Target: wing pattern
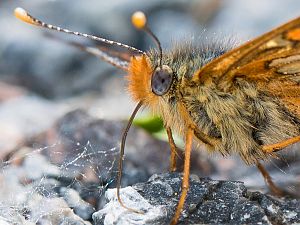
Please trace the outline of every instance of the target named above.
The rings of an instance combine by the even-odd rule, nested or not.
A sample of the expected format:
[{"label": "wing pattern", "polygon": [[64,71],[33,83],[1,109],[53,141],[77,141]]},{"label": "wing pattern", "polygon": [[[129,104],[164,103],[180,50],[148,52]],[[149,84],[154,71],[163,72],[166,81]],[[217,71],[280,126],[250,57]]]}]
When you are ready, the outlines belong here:
[{"label": "wing pattern", "polygon": [[204,84],[214,81],[222,91],[230,91],[234,85],[234,80],[238,77],[242,77],[248,81],[253,82],[257,85],[258,89],[280,99],[280,102],[290,111],[300,119],[300,17],[299,17],[245,44],[240,47],[226,53],[213,61],[202,68],[195,74],[194,79],[198,82]]}]

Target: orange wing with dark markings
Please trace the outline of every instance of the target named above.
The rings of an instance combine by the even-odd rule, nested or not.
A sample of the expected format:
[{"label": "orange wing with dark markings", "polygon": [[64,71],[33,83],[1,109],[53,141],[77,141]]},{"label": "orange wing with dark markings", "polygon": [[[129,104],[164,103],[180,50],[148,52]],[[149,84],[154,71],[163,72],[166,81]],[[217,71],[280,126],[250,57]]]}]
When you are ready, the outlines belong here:
[{"label": "orange wing with dark markings", "polygon": [[257,86],[259,90],[267,92],[272,95],[280,99],[280,102],[284,105],[295,115],[300,119],[300,47],[298,46],[297,48],[286,51],[278,52],[278,54],[272,54],[271,56],[255,61],[249,63],[236,69],[233,75],[233,78],[242,77],[248,81],[254,82]]},{"label": "orange wing with dark markings", "polygon": [[219,88],[228,91],[232,88],[234,84],[233,80],[238,77],[242,77],[249,81],[254,82],[260,90],[267,92],[275,97],[279,98],[282,103],[296,116],[300,119],[300,17],[299,17],[233,50],[228,52],[207,64],[196,73],[194,77],[195,81],[202,83],[207,83],[213,80],[217,83]]}]

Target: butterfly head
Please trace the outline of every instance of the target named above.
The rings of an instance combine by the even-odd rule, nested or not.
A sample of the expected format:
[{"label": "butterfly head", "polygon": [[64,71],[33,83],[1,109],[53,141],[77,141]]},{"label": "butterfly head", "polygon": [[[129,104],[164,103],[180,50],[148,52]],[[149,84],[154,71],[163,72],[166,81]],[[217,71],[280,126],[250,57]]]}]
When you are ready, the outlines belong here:
[{"label": "butterfly head", "polygon": [[132,17],[132,22],[135,27],[144,31],[152,37],[156,44],[158,48],[158,54],[156,58],[156,63],[151,61],[148,55],[144,54],[140,56],[132,58],[129,68],[129,73],[128,77],[129,81],[129,90],[133,97],[137,101],[142,101],[148,105],[152,105],[156,104],[160,97],[167,95],[173,83],[174,79],[174,74],[172,69],[167,65],[163,65],[162,62],[163,55],[161,45],[158,39],[147,26],[147,20],[145,15],[141,12],[135,12]]}]

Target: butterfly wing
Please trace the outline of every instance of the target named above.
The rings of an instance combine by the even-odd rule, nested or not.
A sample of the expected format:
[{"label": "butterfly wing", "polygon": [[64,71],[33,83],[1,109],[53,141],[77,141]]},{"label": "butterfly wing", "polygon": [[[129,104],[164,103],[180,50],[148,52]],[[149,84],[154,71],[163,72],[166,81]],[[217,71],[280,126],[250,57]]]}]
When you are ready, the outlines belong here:
[{"label": "butterfly wing", "polygon": [[248,81],[254,82],[260,90],[267,92],[275,97],[279,98],[284,105],[300,119],[300,30],[300,17],[299,17],[233,50],[228,52],[204,66],[195,74],[194,79],[200,83],[208,83],[213,81],[218,84],[218,88],[228,91],[232,88],[234,84],[233,80],[238,77],[242,77]]},{"label": "butterfly wing", "polygon": [[299,118],[300,118],[300,47],[293,46],[292,49],[282,49],[276,55],[275,53],[267,57],[250,62],[247,64],[238,68],[231,74],[231,78],[227,77],[222,77],[223,80],[227,79],[226,84],[228,84],[229,79],[235,79],[241,77],[251,82],[255,83],[258,89],[262,91],[267,92],[273,96],[279,98],[281,103],[286,106],[289,110],[291,112]]}]

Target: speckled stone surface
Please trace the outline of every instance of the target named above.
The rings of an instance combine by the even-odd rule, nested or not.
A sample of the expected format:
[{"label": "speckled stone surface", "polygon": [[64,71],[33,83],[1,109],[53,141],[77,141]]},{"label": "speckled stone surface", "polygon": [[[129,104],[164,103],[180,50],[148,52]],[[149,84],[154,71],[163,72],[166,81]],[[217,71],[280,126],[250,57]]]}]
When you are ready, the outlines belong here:
[{"label": "speckled stone surface", "polygon": [[[257,192],[248,191],[242,182],[228,181],[218,181],[205,178],[200,179],[196,176],[191,176],[190,183],[190,188],[184,210],[181,215],[179,224],[279,224],[296,224],[300,223],[300,201],[293,199],[279,199]],[[107,205],[101,210],[93,214],[93,219],[96,224],[134,224],[138,221],[142,221],[146,224],[166,224],[170,221],[175,210],[180,193],[181,177],[181,173],[165,173],[167,174],[153,175],[148,182],[136,184],[132,187],[137,191],[135,197],[128,198],[124,197],[124,204],[140,210],[148,209],[152,211],[156,208],[158,212],[155,216],[149,216],[148,212],[143,215],[129,212],[120,207],[116,201],[116,196],[111,194],[105,196],[111,201],[107,204],[114,202],[109,211]],[[132,196],[132,190],[126,188],[121,196],[127,196],[126,191]],[[139,202],[132,203],[133,200],[138,200]],[[123,213],[117,213],[119,209]]]}]

